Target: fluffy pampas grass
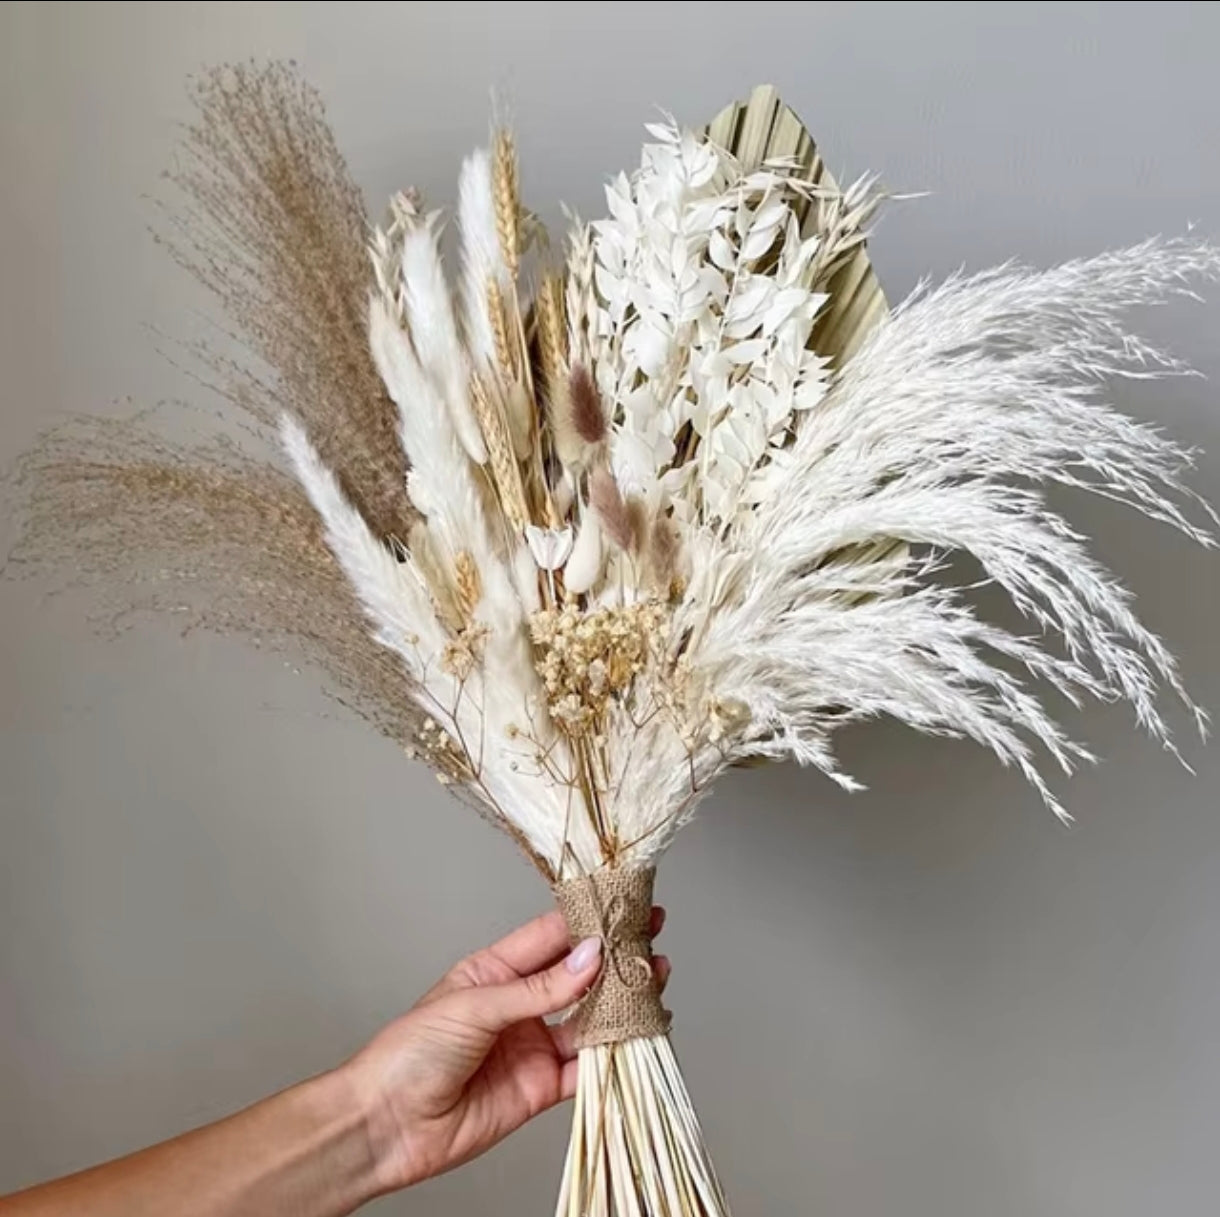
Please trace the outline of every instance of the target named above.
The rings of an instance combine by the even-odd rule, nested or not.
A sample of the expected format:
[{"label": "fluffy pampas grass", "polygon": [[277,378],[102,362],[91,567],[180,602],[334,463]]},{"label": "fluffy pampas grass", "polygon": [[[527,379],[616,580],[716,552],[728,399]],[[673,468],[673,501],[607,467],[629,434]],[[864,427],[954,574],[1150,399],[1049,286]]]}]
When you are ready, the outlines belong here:
[{"label": "fluffy pampas grass", "polygon": [[[748,708],[751,723],[740,744],[743,751],[813,763],[847,784],[826,750],[830,728],[845,721],[886,715],[928,731],[973,738],[1022,771],[1059,815],[1066,815],[1034,763],[1031,745],[1039,745],[1065,770],[1088,753],[1066,737],[1004,659],[1068,696],[1130,701],[1140,725],[1168,746],[1170,737],[1156,700],[1157,685],[1168,685],[1204,721],[1186,694],[1169,651],[1134,617],[1128,592],[1088,554],[1083,538],[1044,502],[1041,486],[1057,483],[1105,495],[1212,546],[1212,536],[1185,512],[1193,503],[1180,480],[1192,457],[1174,442],[1106,406],[1102,394],[1106,378],[1147,377],[1183,370],[1169,357],[1145,344],[1122,325],[1128,309],[1189,291],[1191,282],[1220,273],[1220,256],[1214,248],[1182,240],[1158,241],[1041,272],[1010,266],[920,289],[874,332],[802,427],[766,500],[739,530],[742,593],[708,619],[704,654],[709,680]],[[970,554],[1030,623],[1023,637],[980,620],[960,596],[932,578],[945,554]],[[852,566],[831,560],[843,549],[892,538],[915,546],[916,559]]]}]

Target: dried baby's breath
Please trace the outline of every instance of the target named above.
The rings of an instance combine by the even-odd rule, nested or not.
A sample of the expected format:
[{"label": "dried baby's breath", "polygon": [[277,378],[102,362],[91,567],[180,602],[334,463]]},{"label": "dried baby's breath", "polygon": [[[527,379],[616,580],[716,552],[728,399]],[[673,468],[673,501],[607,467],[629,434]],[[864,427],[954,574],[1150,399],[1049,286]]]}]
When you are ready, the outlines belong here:
[{"label": "dried baby's breath", "polygon": [[476,623],[465,627],[451,640],[445,644],[441,659],[441,667],[444,672],[460,681],[466,681],[482,662],[485,643],[490,631],[486,625]]},{"label": "dried baby's breath", "polygon": [[551,714],[566,734],[575,737],[587,734],[603,721],[611,701],[623,697],[664,647],[669,611],[660,601],[647,600],[626,606],[583,612],[571,604],[537,613],[530,619],[530,634],[535,647],[535,665],[546,692]]}]

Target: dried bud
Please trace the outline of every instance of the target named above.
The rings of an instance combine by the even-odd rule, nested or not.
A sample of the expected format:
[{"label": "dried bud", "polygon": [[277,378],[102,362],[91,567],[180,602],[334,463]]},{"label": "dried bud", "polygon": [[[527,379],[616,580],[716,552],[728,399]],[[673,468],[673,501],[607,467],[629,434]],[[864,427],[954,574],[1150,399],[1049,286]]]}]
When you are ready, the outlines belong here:
[{"label": "dried bud", "polygon": [[578,436],[589,446],[600,444],[606,437],[607,432],[605,415],[599,391],[588,369],[583,364],[574,364],[569,375],[569,406],[573,428]]},{"label": "dried bud", "polygon": [[595,513],[590,512],[585,515],[564,571],[564,579],[567,590],[574,594],[587,593],[593,588],[601,572],[603,558],[600,527]]},{"label": "dried bud", "polygon": [[626,502],[626,511],[630,534],[630,547],[633,553],[640,554],[644,552],[649,536],[649,522],[647,509],[643,500],[636,496],[629,496]]},{"label": "dried bud", "polygon": [[664,514],[659,514],[653,524],[650,540],[648,557],[649,563],[649,573],[655,586],[662,591],[667,591],[676,572],[678,545],[677,533],[672,520]]},{"label": "dried bud", "polygon": [[626,507],[614,477],[607,467],[600,466],[591,473],[589,481],[589,501],[599,518],[604,531],[615,545],[624,550],[629,549],[632,541],[631,524]]}]

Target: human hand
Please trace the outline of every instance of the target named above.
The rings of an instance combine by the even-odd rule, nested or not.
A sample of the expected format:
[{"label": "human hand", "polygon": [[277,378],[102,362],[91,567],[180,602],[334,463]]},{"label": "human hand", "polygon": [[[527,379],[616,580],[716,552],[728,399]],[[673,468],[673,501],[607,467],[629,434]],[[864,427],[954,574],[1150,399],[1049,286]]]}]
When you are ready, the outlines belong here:
[{"label": "human hand", "polygon": [[[548,1026],[543,1019],[572,1005],[592,984],[602,963],[599,939],[587,939],[569,952],[566,926],[556,910],[519,928],[495,944],[462,960],[407,1013],[384,1029],[344,1069],[362,1097],[381,1191],[393,1191],[450,1169],[481,1154],[531,1118],[575,1094],[577,1056],[567,1026]],[[670,961],[659,955],[652,962],[660,986],[668,980]],[[650,932],[655,937],[664,923],[664,909],[653,907]]]}]

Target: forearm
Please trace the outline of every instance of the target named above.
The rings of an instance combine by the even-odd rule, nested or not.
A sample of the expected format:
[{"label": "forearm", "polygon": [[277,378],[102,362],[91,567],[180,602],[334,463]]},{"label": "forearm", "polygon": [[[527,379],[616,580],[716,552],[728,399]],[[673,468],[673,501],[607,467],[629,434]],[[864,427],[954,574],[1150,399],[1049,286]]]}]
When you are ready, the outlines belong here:
[{"label": "forearm", "polygon": [[305,1082],[226,1119],[111,1163],[0,1200],[0,1217],[166,1217],[280,1217],[343,1217],[377,1194],[376,1167],[366,1130],[366,1117],[359,1095],[342,1069]]}]

